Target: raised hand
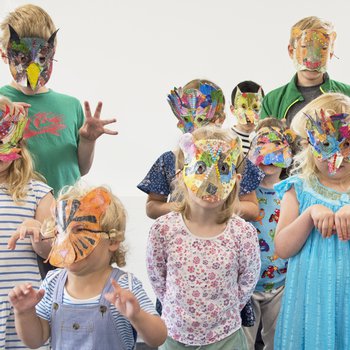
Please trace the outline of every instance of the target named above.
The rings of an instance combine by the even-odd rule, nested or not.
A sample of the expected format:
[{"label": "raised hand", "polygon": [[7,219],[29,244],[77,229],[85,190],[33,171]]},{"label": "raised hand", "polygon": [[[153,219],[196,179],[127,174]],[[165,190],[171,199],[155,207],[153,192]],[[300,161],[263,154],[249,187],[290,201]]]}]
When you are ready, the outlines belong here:
[{"label": "raised hand", "polygon": [[117,309],[122,315],[131,320],[138,316],[141,310],[140,306],[136,298],[132,292],[126,289],[121,288],[119,284],[114,280],[112,278],[111,282],[113,287],[113,292],[107,293],[106,292],[105,297],[110,303],[114,304]]},{"label": "raised hand", "polygon": [[5,97],[0,96],[0,110],[4,112],[8,111],[8,112],[11,116],[26,115],[27,115],[28,111],[28,109],[31,105],[26,103],[18,102],[11,102],[10,100]]},{"label": "raised hand", "polygon": [[17,286],[10,291],[8,297],[9,295],[9,300],[12,305],[17,313],[23,313],[34,310],[35,305],[37,305],[43,297],[46,292],[43,290],[35,291],[29,282],[25,284],[22,284]]},{"label": "raised hand", "polygon": [[330,237],[333,234],[335,225],[335,216],[334,212],[330,209],[322,205],[318,204],[312,206],[310,211],[310,215],[314,223],[315,228],[317,228],[323,237],[326,238]]},{"label": "raised hand", "polygon": [[119,132],[105,128],[105,124],[106,125],[116,122],[116,119],[110,119],[102,120],[100,119],[102,107],[102,102],[99,101],[93,116],[91,112],[89,103],[86,101],[84,102],[85,114],[85,122],[81,128],[80,127],[79,133],[80,137],[88,141],[93,142],[99,137],[103,134],[113,135],[117,135]]},{"label": "raised hand", "polygon": [[33,241],[33,242],[38,243],[40,240],[40,234],[41,222],[37,220],[33,219],[27,219],[19,226],[15,233],[13,233],[8,242],[8,244],[7,248],[13,251],[16,247],[16,243],[18,240],[22,240],[27,236],[31,236]]},{"label": "raised hand", "polygon": [[345,205],[335,213],[335,225],[337,234],[339,239],[342,240],[349,240],[350,238],[350,205]]}]

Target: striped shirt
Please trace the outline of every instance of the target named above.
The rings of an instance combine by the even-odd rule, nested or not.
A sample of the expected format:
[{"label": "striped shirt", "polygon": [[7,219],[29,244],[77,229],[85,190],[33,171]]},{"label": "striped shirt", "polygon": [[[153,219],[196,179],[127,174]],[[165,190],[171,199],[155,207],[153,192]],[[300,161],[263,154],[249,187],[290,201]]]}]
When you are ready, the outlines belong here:
[{"label": "striped shirt", "polygon": [[[7,250],[8,241],[12,234],[15,233],[18,227],[24,220],[34,218],[36,210],[41,199],[53,189],[40,181],[31,180],[28,186],[28,193],[25,200],[15,203],[10,195],[6,193],[4,186],[0,186],[0,286],[0,349],[28,349],[19,339],[15,330],[13,309],[8,300],[8,294],[15,286],[29,281],[35,289],[38,289],[41,283],[41,278],[37,262],[37,258],[32,246],[29,236],[17,242],[15,250]],[[39,349],[46,349],[49,347],[42,347]]]},{"label": "striped shirt", "polygon": [[232,129],[237,135],[241,140],[242,142],[242,148],[244,155],[247,155],[248,151],[249,151],[251,142],[250,141],[250,133],[246,133],[238,130],[238,129],[233,126],[232,125]]},{"label": "striped shirt", "polygon": [[[50,322],[51,318],[52,302],[53,304],[54,293],[58,278],[61,269],[57,269],[49,272],[42,285],[41,288],[45,290],[45,294],[43,298],[36,307],[36,311],[38,316]],[[130,289],[137,299],[140,305],[141,309],[151,314],[158,315],[151,301],[144,290],[141,282],[134,276],[126,273],[122,275],[118,281],[121,288]],[[134,350],[136,339],[136,332],[133,328],[129,320],[119,313],[120,312],[112,304],[110,308],[114,322],[120,333],[121,340],[124,344],[123,349]],[[100,295],[90,299],[80,300],[71,297],[64,289],[63,304],[80,307],[84,306],[99,305]]]}]

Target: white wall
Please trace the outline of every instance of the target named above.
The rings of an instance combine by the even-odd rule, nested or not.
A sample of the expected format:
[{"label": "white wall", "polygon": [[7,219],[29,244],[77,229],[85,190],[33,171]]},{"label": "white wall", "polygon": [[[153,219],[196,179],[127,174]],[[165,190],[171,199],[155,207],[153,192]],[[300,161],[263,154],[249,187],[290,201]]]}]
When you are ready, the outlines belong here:
[{"label": "white wall", "polygon": [[[135,187],[145,175],[153,162],[164,151],[173,149],[180,134],[176,127],[176,121],[166,101],[166,95],[173,86],[180,86],[195,78],[208,78],[222,87],[228,101],[233,87],[242,80],[253,80],[261,84],[266,92],[289,81],[294,73],[293,66],[287,53],[290,26],[302,18],[313,14],[334,22],[338,34],[335,53],[339,58],[332,61],[329,66],[329,74],[336,80],[350,83],[349,12],[350,6],[347,0],[326,1],[322,0],[297,1],[265,0],[238,1],[230,0],[151,0],[147,1],[137,0],[31,0],[48,11],[58,28],[58,45],[53,75],[48,86],[58,91],[77,96],[81,101],[88,100],[95,106],[98,100],[104,101],[103,117],[118,117],[116,128],[119,132],[117,137],[105,136],[98,141],[94,165],[86,179],[91,185],[108,184],[121,197],[129,212],[127,236],[129,251],[127,268],[141,278],[150,294],[152,294],[144,266],[146,241],[151,220],[146,217],[144,207],[146,196]],[[18,6],[31,1],[11,0],[0,0],[0,18]],[[10,74],[5,64],[0,64],[0,85],[10,83]],[[228,125],[233,122],[228,112]]]}]

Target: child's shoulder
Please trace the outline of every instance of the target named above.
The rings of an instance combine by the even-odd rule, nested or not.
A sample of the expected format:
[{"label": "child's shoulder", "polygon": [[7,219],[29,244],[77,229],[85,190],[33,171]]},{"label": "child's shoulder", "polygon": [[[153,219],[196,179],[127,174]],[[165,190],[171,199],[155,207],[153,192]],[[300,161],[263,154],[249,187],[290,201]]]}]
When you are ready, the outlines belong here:
[{"label": "child's shoulder", "polygon": [[170,230],[170,227],[183,227],[183,220],[181,214],[173,211],[161,216],[155,220],[151,228],[151,231],[155,231],[159,232],[163,235],[167,234],[174,230]]},{"label": "child's shoulder", "polygon": [[56,268],[56,269],[48,271],[48,272],[46,276],[43,281],[42,288],[46,290],[48,289],[53,290],[53,289],[56,285],[60,273],[63,273],[64,269],[58,268]]},{"label": "child's shoulder", "polygon": [[293,187],[297,194],[302,192],[304,187],[304,184],[305,180],[298,175],[293,175],[284,180],[283,180],[273,186],[276,192],[276,193],[281,200],[283,196],[283,195]]},{"label": "child's shoulder", "polygon": [[231,217],[227,224],[229,227],[231,232],[234,232],[240,235],[243,232],[254,232],[255,234],[256,230],[255,227],[249,222],[245,220],[237,215]]}]

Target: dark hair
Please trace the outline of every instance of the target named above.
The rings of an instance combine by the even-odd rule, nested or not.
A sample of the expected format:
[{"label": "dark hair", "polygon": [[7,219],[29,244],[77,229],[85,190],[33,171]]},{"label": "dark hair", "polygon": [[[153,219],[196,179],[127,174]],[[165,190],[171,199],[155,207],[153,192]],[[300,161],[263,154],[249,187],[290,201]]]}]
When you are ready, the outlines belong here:
[{"label": "dark hair", "polygon": [[237,87],[240,87],[239,88],[242,93],[246,92],[247,93],[257,93],[261,87],[262,97],[266,96],[261,86],[258,84],[252,81],[243,81],[236,85],[232,91],[231,96],[231,104],[234,105],[234,102],[237,90]]}]

